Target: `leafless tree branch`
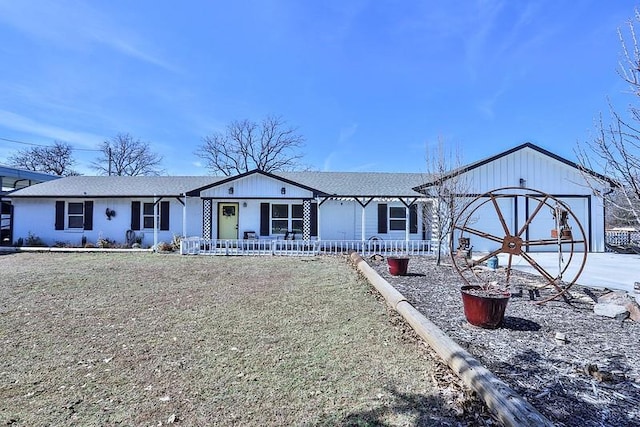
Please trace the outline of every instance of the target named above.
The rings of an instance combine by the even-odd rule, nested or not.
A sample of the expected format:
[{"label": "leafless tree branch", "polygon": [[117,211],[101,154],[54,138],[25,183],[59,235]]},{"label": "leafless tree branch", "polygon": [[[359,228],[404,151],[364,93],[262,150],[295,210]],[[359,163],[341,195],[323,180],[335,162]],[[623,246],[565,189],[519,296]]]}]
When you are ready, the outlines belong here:
[{"label": "leafless tree branch", "polygon": [[[591,140],[578,146],[577,151],[578,161],[583,170],[586,179],[595,194],[603,199],[607,206],[607,222],[609,226],[629,225],[640,226],[640,110],[632,104],[627,108],[628,118],[626,118],[609,103],[610,114],[609,120],[605,121],[601,114],[596,123],[596,134]],[[629,86],[631,93],[640,98],[640,48],[635,28],[636,24],[640,22],[640,12],[636,10],[633,19],[628,21],[626,32],[618,28],[618,35],[621,45],[622,53],[618,73]],[[618,183],[615,187],[607,191],[602,189],[610,183],[595,179],[591,171],[596,171]]]},{"label": "leafless tree branch", "polygon": [[103,175],[134,176],[159,175],[164,172],[160,167],[162,160],[162,156],[151,151],[150,144],[133,137],[127,133],[121,133],[108,140],[105,141],[100,145],[101,153],[95,162],[91,163],[93,168]]},{"label": "leafless tree branch", "polygon": [[207,168],[213,173],[227,176],[243,173],[253,169],[257,169],[267,172],[290,170],[300,168],[299,161],[302,157],[300,150],[305,141],[304,137],[298,133],[296,128],[288,127],[286,123],[282,118],[274,116],[267,116],[260,124],[247,120],[233,121],[226,128],[224,132],[216,132],[203,138],[203,144],[199,146],[195,154],[206,162]]},{"label": "leafless tree branch", "polygon": [[8,161],[11,165],[29,170],[47,173],[60,176],[65,176],[80,175],[71,168],[75,163],[73,157],[72,148],[69,144],[55,140],[53,145],[49,147],[34,147],[20,151],[16,154],[8,158]]},{"label": "leafless tree branch", "polygon": [[446,240],[451,237],[455,220],[465,207],[468,200],[469,184],[461,169],[462,165],[462,157],[460,148],[447,146],[443,138],[439,138],[435,146],[427,146],[426,161],[427,180],[432,184],[425,189],[425,195],[433,199],[433,203],[427,205],[426,214],[424,220],[425,227],[431,227],[433,235],[433,240],[437,242],[437,265],[441,264],[442,248]]}]

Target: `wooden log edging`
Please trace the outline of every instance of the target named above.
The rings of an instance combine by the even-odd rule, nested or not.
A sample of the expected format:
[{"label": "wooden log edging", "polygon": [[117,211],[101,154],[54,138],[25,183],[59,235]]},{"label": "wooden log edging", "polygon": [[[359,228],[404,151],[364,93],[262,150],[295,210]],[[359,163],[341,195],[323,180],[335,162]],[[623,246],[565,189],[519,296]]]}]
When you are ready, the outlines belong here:
[{"label": "wooden log edging", "polygon": [[456,343],[439,328],[409,303],[404,296],[383,278],[357,253],[353,252],[351,258],[357,268],[386,300],[388,304],[404,318],[418,334],[429,345],[466,385],[477,393],[494,415],[506,426],[512,427],[521,426],[553,426],[554,424],[540,413],[528,402],[486,368],[470,354]]}]

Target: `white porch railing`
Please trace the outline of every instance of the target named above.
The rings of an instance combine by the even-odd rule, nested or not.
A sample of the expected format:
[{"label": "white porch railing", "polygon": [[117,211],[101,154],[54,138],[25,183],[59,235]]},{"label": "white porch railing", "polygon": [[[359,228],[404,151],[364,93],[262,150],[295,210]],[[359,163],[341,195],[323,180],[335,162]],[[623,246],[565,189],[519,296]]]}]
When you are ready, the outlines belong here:
[{"label": "white porch railing", "polygon": [[323,254],[332,255],[346,253],[353,251],[357,252],[364,256],[370,256],[376,254],[387,255],[433,255],[431,241],[414,240],[410,241],[400,240],[376,240],[368,241],[346,240],[313,240],[309,241],[299,240],[272,240],[266,239],[244,240],[231,240],[205,239],[197,237],[190,237],[181,239],[180,248],[180,253],[184,255],[276,255],[299,256],[311,256]]}]

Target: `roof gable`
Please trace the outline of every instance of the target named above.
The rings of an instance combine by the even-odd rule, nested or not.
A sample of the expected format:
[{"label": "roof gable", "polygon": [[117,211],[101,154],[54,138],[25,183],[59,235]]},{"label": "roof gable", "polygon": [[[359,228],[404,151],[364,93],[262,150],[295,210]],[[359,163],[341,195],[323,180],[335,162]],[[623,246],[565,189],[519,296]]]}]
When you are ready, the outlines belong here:
[{"label": "roof gable", "polygon": [[414,190],[421,192],[428,188],[433,186],[441,182],[483,166],[487,164],[510,155],[519,151],[528,149],[533,150],[541,154],[564,164],[570,167],[586,173],[598,179],[605,181],[614,187],[615,183],[612,179],[590,170],[584,168],[578,164],[553,153],[529,142],[528,142],[508,150],[495,155],[469,164],[454,170],[437,180],[424,183],[414,188]]},{"label": "roof gable", "polygon": [[280,181],[284,184],[292,185],[311,192],[313,193],[314,197],[320,193],[320,191],[311,187],[304,185],[281,176],[277,175],[257,169],[237,175],[223,178],[213,183],[192,190],[187,193],[188,196],[199,196],[204,192],[220,186],[228,185],[244,178],[256,175],[259,175]]}]

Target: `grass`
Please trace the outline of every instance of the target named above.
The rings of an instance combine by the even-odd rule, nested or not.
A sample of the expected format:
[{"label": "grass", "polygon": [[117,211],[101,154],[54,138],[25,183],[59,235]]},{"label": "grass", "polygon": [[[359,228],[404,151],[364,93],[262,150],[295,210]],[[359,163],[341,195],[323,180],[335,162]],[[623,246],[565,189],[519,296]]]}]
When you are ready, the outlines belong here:
[{"label": "grass", "polygon": [[66,425],[98,426],[107,425],[359,425],[386,423],[390,425],[450,425],[457,423],[456,410],[460,411],[459,390],[454,382],[437,382],[437,363],[372,294],[369,287],[342,258],[234,257],[195,257],[149,254],[104,254],[21,253],[0,255],[0,423],[15,426]]}]

